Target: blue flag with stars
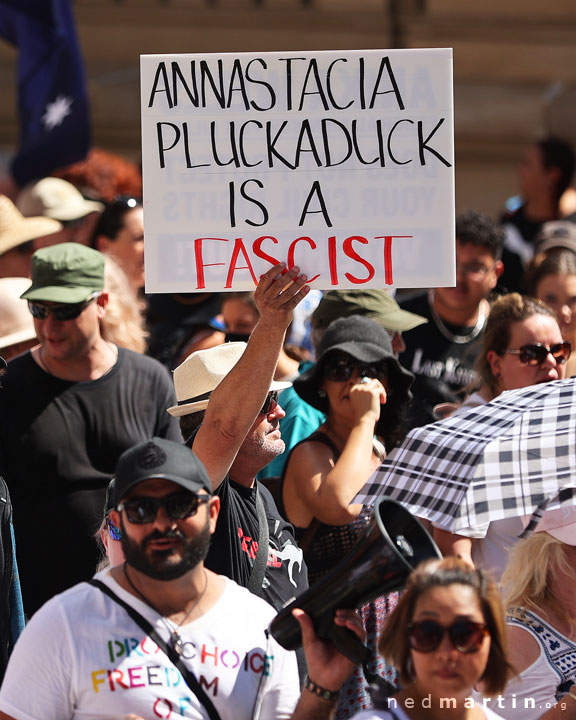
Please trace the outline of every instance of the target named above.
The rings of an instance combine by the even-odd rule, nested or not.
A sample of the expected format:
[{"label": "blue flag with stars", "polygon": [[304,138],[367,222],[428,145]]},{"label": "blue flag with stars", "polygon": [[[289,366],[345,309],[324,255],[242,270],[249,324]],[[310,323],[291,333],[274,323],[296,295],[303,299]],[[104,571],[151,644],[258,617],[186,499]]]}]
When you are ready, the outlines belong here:
[{"label": "blue flag with stars", "polygon": [[20,186],[48,175],[56,169],[83,159],[90,149],[90,122],[88,101],[85,88],[83,64],[78,43],[70,0],[0,0],[0,36],[18,48],[18,101],[20,124],[20,146],[12,165],[12,175]]}]

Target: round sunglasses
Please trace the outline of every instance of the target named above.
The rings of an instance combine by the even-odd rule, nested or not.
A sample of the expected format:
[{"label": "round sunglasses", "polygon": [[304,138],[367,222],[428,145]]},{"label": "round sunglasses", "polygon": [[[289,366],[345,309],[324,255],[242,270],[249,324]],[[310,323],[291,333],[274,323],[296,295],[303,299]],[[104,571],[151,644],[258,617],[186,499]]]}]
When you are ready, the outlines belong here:
[{"label": "round sunglasses", "polygon": [[523,345],[519,350],[506,350],[504,353],[518,356],[521,364],[533,366],[538,366],[544,363],[549,353],[552,354],[557,364],[565,364],[569,358],[571,354],[572,347],[570,342],[561,342],[548,347],[540,343]]},{"label": "round sunglasses", "polygon": [[89,304],[99,296],[101,292],[94,292],[84,301],[77,303],[67,303],[51,305],[47,305],[42,302],[28,301],[28,306],[31,313],[34,318],[40,320],[45,320],[51,313],[55,319],[60,322],[75,319],[87,308]]},{"label": "round sunglasses", "polygon": [[200,495],[190,492],[174,494],[159,498],[145,497],[131,499],[119,504],[116,509],[120,512],[125,511],[128,521],[132,524],[146,524],[154,521],[161,506],[171,519],[183,519],[195,515],[200,505],[209,502],[210,495]]},{"label": "round sunglasses", "polygon": [[483,642],[485,636],[489,634],[487,625],[468,620],[458,620],[446,628],[432,619],[410,624],[408,630],[410,647],[414,650],[421,653],[430,653],[437,650],[443,639],[444,633],[448,633],[451,644],[457,651],[463,654],[470,654],[478,652]]},{"label": "round sunglasses", "polygon": [[383,379],[387,378],[387,368],[385,362],[363,363],[351,357],[336,356],[327,358],[323,365],[322,371],[325,379],[337,382],[345,382],[351,378],[356,368],[360,377]]}]

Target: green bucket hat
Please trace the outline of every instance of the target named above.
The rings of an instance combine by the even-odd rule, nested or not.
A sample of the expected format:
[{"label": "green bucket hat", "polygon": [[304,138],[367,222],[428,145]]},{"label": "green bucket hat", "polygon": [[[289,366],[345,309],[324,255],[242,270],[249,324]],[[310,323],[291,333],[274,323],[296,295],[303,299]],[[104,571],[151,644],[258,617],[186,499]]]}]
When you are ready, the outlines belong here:
[{"label": "green bucket hat", "polygon": [[105,259],[102,253],[78,243],[63,243],[40,249],[33,254],[31,264],[31,273],[32,283],[29,289],[20,296],[25,300],[44,301],[60,303],[77,303],[85,301],[91,294],[104,290],[104,273]]},{"label": "green bucket hat", "polygon": [[374,320],[387,330],[394,332],[405,332],[427,322],[426,318],[408,311],[401,309],[393,297],[384,290],[376,289],[366,289],[362,290],[333,290],[325,292],[311,318],[312,328],[325,329],[335,319],[352,315],[360,315],[368,317]]}]

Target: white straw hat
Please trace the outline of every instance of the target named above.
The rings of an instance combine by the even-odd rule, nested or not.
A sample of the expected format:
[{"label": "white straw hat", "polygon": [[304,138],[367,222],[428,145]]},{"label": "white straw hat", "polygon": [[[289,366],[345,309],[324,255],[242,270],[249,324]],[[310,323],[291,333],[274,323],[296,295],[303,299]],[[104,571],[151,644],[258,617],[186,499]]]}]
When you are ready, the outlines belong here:
[{"label": "white straw hat", "polygon": [[[178,404],[167,409],[167,412],[176,417],[180,417],[203,410],[207,407],[211,393],[237,363],[247,346],[245,342],[231,342],[193,353],[173,371],[176,395]],[[280,390],[290,387],[292,383],[286,382],[273,381],[269,390]]]},{"label": "white straw hat", "polygon": [[93,212],[101,212],[105,209],[102,203],[85,199],[77,188],[70,183],[62,179],[51,177],[42,179],[27,186],[21,191],[17,199],[17,206],[24,216],[42,216],[55,219],[59,221],[66,221],[77,220]]},{"label": "white straw hat", "polygon": [[32,316],[28,309],[28,303],[19,297],[30,285],[30,281],[27,277],[0,278],[0,350],[7,348],[18,343],[34,339],[36,335]]},{"label": "white straw hat", "polygon": [[26,242],[58,232],[62,229],[61,223],[50,218],[42,217],[24,217],[8,197],[0,195],[0,255]]}]

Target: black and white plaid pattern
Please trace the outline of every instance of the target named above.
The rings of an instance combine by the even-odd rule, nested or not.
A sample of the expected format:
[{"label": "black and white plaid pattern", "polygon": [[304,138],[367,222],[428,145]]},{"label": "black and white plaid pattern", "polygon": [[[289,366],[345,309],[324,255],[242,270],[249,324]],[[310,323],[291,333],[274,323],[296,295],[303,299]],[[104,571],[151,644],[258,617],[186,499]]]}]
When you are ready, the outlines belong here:
[{"label": "black and white plaid pattern", "polygon": [[471,408],[468,412],[411,431],[400,447],[393,451],[354,499],[355,503],[373,504],[377,497],[384,496],[400,502],[412,513],[450,531],[463,534],[499,519],[533,514],[527,533],[535,527],[544,510],[576,504],[576,379],[570,379],[542,384],[504,393],[487,405]]}]

